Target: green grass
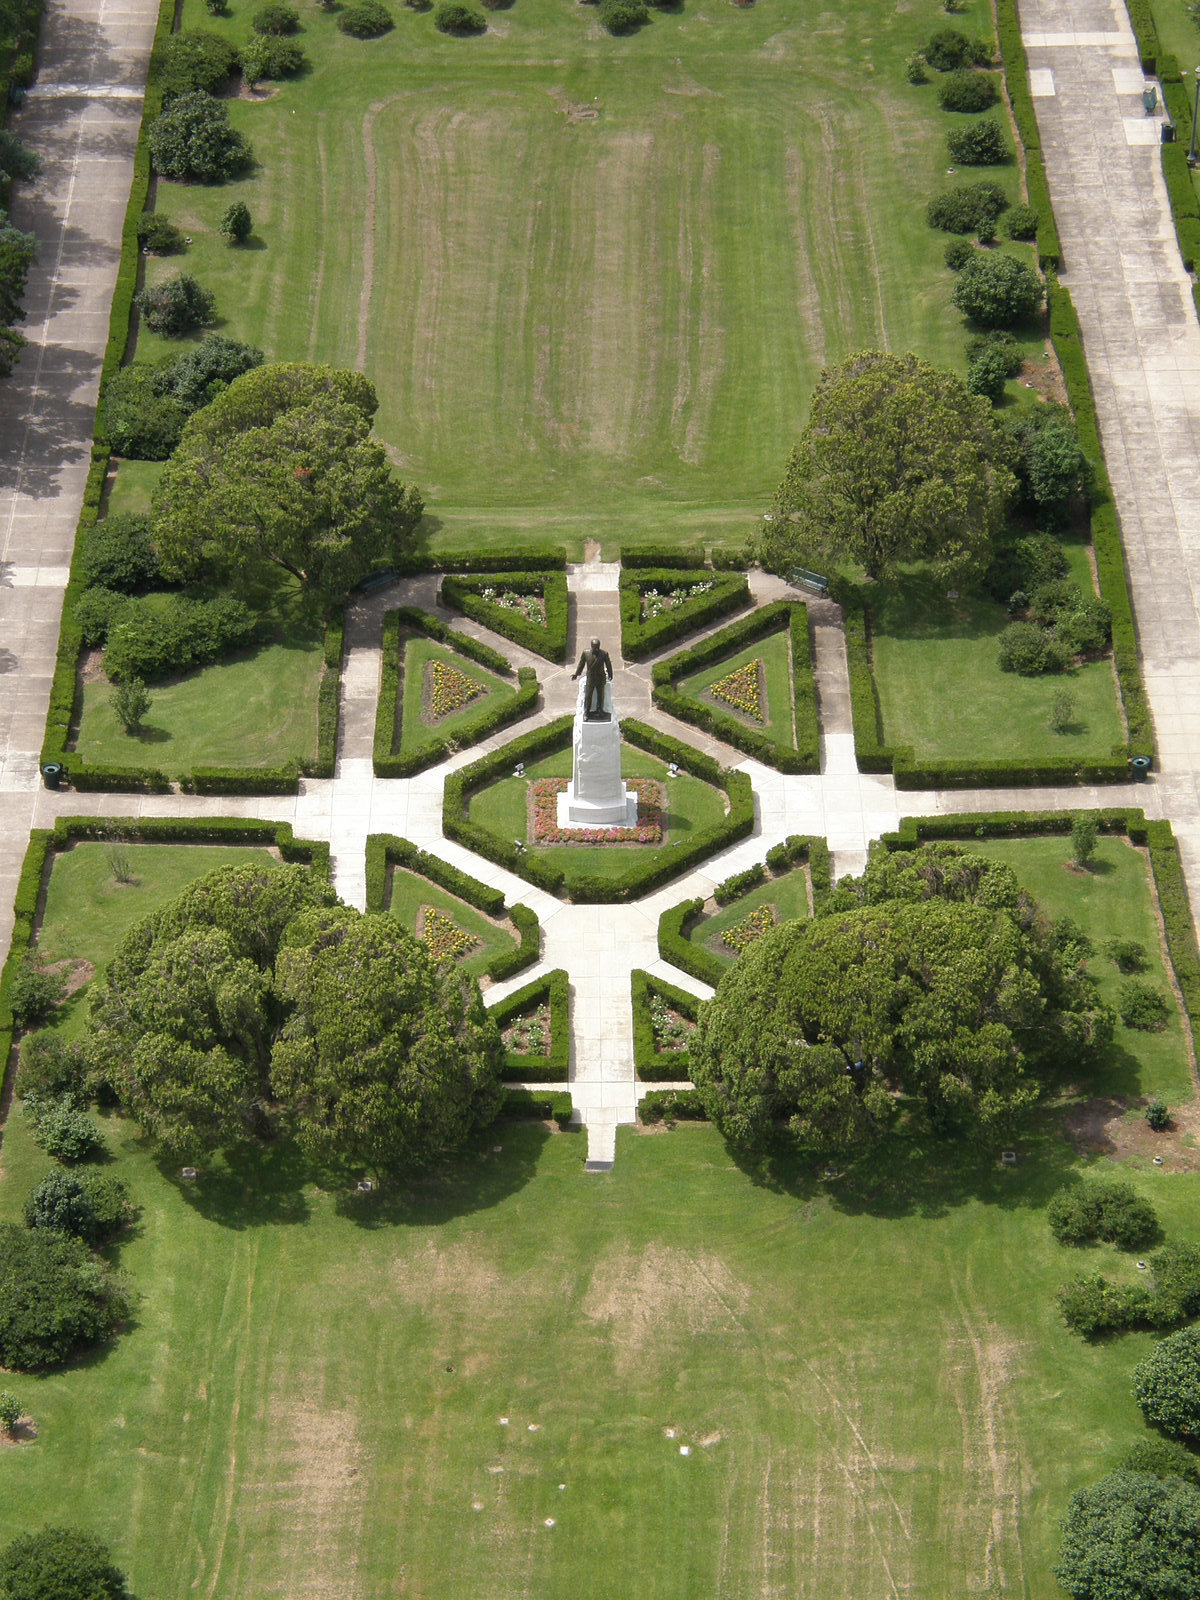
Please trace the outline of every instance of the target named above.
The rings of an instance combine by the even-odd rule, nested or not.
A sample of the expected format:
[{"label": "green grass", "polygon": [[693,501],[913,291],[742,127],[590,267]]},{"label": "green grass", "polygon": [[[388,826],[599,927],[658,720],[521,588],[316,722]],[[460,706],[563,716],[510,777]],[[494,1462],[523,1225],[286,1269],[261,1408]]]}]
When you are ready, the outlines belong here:
[{"label": "green grass", "polygon": [[[765,735],[779,745],[795,748],[794,703],[790,646],[788,632],[784,629],[697,673],[679,680],[677,687],[679,691],[731,715]],[[766,689],[766,718],[760,723],[740,713],[726,701],[704,692],[740,667],[757,660],[762,663]]]},{"label": "green grass", "polygon": [[[402,706],[400,747],[402,751],[414,750],[454,734],[495,703],[511,698],[515,693],[513,686],[467,658],[424,637],[410,637],[403,643]],[[434,660],[441,660],[482,686],[485,692],[473,699],[459,711],[433,723],[425,721],[422,712],[422,700],[427,666]]]},{"label": "green grass", "polygon": [[411,933],[416,934],[418,910],[423,906],[431,906],[447,914],[461,928],[479,941],[478,946],[456,964],[459,968],[476,977],[480,976],[496,954],[515,947],[516,940],[464,902],[426,879],[399,867],[394,867],[390,874],[388,910]]},{"label": "green grass", "polygon": [[[1121,838],[1103,837],[1098,841],[1094,865],[1086,874],[1070,869],[1071,849],[1069,839],[1061,837],[971,841],[969,849],[1010,863],[1020,881],[1053,917],[1071,916],[1093,940],[1096,949],[1087,969],[1098,980],[1102,997],[1115,1007],[1122,976],[1103,950],[1113,936],[1137,940],[1144,945],[1150,964],[1142,978],[1165,991],[1168,981],[1162,953],[1151,878],[1145,855]],[[1160,1034],[1126,1028],[1118,1019],[1113,1046],[1102,1065],[1089,1078],[1089,1094],[1160,1095],[1174,1105],[1194,1097],[1186,1036],[1176,1001],[1172,996],[1170,1023]]]},{"label": "green grass", "polygon": [[110,480],[104,506],[104,514],[130,513],[149,514],[151,497],[163,470],[164,462],[145,462],[122,459],[113,463],[114,471]]},{"label": "green grass", "polygon": [[[877,592],[872,601],[872,656],[881,709],[884,741],[891,746],[912,746],[917,759],[974,759],[1022,756],[1034,759],[1052,756],[1107,757],[1124,737],[1111,661],[1092,662],[1066,674],[1027,677],[1001,671],[997,662],[999,635],[1010,619],[1004,607],[982,596],[969,596],[948,603],[944,591],[923,575],[913,575]],[[1075,700],[1075,721],[1071,731],[1058,735],[1048,726],[1053,697],[1063,689]],[[1085,546],[1065,544],[1072,576],[1085,590],[1093,587]]]},{"label": "green grass", "polygon": [[[705,782],[685,774],[668,780],[666,765],[644,751],[622,745],[622,771],[625,778],[652,778],[665,785],[668,798],[668,823],[663,846],[685,841],[690,834],[717,825],[727,813],[724,794]],[[547,777],[571,777],[572,752],[568,747],[526,767],[525,779],[506,778],[483,788],[470,798],[469,818],[506,842],[529,837],[527,799],[530,782]],[[626,873],[636,852],[657,848],[649,845],[558,845],[529,850],[531,855],[553,861],[565,871],[568,891],[576,873],[618,879]]]},{"label": "green grass", "polygon": [[105,679],[85,684],[79,729],[74,747],[87,762],[154,767],[176,777],[199,765],[252,767],[275,766],[315,756],[317,700],[323,658],[318,642],[268,644],[247,655],[215,664],[163,683],[150,685],[152,705],[140,732],[125,732],[111,707],[112,687]]},{"label": "green grass", "polygon": [[[53,856],[37,950],[45,960],[83,959],[102,972],[129,928],[167,903],[195,878],[224,866],[275,860],[268,851],[252,847],[169,844],[108,844],[83,840]],[[86,986],[77,991],[61,1010],[61,1025],[75,1035],[86,1023]],[[128,861],[132,880],[123,884],[114,877],[111,853],[117,849]]]},{"label": "green grass", "polygon": [[777,922],[807,919],[810,914],[810,896],[807,870],[801,867],[757,887],[709,916],[701,917],[691,925],[687,937],[730,966],[739,958],[723,941],[722,934],[759,907],[765,905],[774,906]]},{"label": "green grass", "polygon": [[[185,256],[146,264],[150,279],[186,268],[216,293],[222,332],[260,344],[270,358],[363,364],[380,391],[379,432],[426,494],[435,544],[464,548],[539,539],[741,539],[774,490],[821,367],[865,346],[908,350],[963,371],[963,323],[949,301],[954,279],[941,263],[945,237],[926,227],[923,202],[946,180],[946,122],[932,88],[905,84],[903,60],[940,22],[937,11],[901,10],[877,0],[837,11],[802,0],[742,10],[726,4],[659,12],[635,38],[608,38],[591,10],[552,0],[520,0],[475,41],[439,36],[429,15],[394,7],[395,31],[369,44],[339,35],[335,17],[305,7],[302,39],[313,70],[263,103],[231,102],[231,120],[250,137],[259,165],[246,179],[212,189],[163,185],[158,204],[194,237]],[[227,247],[215,226],[232,199],[245,199],[256,221],[250,247]],[[214,20],[198,0],[185,0],[182,23],[245,39],[251,7]],[[992,32],[991,12],[978,0],[957,20],[967,33]],[[156,356],[179,346],[146,335],[138,353]],[[601,111],[595,120],[569,121],[569,106]],[[998,173],[1015,195],[1019,178],[1013,166]]]}]

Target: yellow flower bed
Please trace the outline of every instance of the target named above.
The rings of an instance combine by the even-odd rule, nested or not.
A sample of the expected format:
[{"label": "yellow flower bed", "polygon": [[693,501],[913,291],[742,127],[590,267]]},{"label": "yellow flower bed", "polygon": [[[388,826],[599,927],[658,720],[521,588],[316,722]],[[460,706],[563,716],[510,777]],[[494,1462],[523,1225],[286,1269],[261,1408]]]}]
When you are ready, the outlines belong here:
[{"label": "yellow flower bed", "polygon": [[774,908],[769,905],[757,908],[740,921],[726,929],[722,935],[722,942],[739,955],[751,944],[759,939],[774,926],[775,920]]},{"label": "yellow flower bed", "polygon": [[759,722],[763,721],[760,685],[760,660],[756,659],[710,685],[710,693],[735,709]]},{"label": "yellow flower bed", "polygon": [[431,683],[430,688],[431,708],[435,718],[442,718],[455,712],[483,693],[483,688],[477,681],[443,660],[435,659],[431,663]]},{"label": "yellow flower bed", "polygon": [[427,906],[423,908],[423,925],[420,937],[426,942],[434,961],[456,960],[480,943],[477,938],[458,926],[447,914]]}]

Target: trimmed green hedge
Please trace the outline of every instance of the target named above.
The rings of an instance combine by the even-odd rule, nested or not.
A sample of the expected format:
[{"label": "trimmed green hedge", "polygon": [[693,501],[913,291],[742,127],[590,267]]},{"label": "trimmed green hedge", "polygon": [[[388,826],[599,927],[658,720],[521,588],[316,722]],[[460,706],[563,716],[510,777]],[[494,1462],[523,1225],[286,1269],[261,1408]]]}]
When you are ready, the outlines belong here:
[{"label": "trimmed green hedge", "polygon": [[690,1078],[690,1059],[687,1051],[660,1051],[656,1048],[650,1012],[651,996],[657,994],[688,1020],[695,1021],[702,1001],[683,990],[640,969],[632,969],[631,982],[635,1070],[638,1079],[646,1081],[682,1081]]},{"label": "trimmed green hedge", "polygon": [[1006,90],[1025,156],[1025,180],[1029,203],[1038,214],[1037,247],[1039,261],[1043,268],[1057,268],[1061,262],[1061,246],[1050,199],[1038,126],[1029,87],[1028,65],[1020,28],[1017,0],[996,0],[998,42],[1003,61]]},{"label": "trimmed green hedge", "polygon": [[700,1092],[694,1089],[682,1090],[651,1091],[642,1097],[638,1107],[639,1120],[645,1124],[656,1124],[664,1121],[671,1123],[677,1120],[708,1120]]},{"label": "trimmed green hedge", "polygon": [[[801,603],[779,601],[763,607],[697,645],[655,665],[652,671],[652,702],[667,713],[704,730],[778,770],[789,773],[816,773],[820,771],[820,736],[808,609]],[[730,714],[679,692],[676,682],[757,640],[788,627],[791,641],[796,748],[784,746]]]},{"label": "trimmed green hedge", "polygon": [[620,557],[622,567],[633,569],[655,568],[664,569],[696,569],[705,567],[705,556],[703,548],[697,545],[676,547],[650,544],[622,546]]},{"label": "trimmed green hedge", "polygon": [[1150,76],[1155,76],[1161,47],[1150,0],[1126,0],[1133,29],[1137,42],[1143,72]]},{"label": "trimmed green hedge", "polygon": [[685,932],[686,926],[702,913],[705,902],[703,898],[694,898],[667,909],[660,916],[658,928],[658,951],[661,958],[715,989],[728,968],[726,964],[687,937]]},{"label": "trimmed green hedge", "polygon": [[569,1009],[569,973],[558,967],[514,992],[489,1010],[489,1014],[501,1028],[525,1011],[545,1002],[549,1003],[551,1015],[551,1049],[547,1055],[537,1056],[506,1051],[502,1076],[506,1082],[558,1082],[567,1080],[569,1072],[570,1044]]},{"label": "trimmed green hedge", "polygon": [[398,865],[436,884],[491,918],[509,917],[517,931],[520,941],[516,948],[496,953],[485,971],[496,982],[505,981],[536,961],[540,955],[541,930],[539,918],[530,908],[519,903],[506,908],[504,892],[477,879],[437,856],[424,851],[407,839],[388,834],[370,834],[366,844],[366,905],[368,910],[383,911],[387,908],[389,866]]},{"label": "trimmed green hedge", "polygon": [[317,754],[314,761],[302,765],[301,770],[305,776],[327,780],[334,776],[339,728],[340,686],[344,646],[345,621],[344,612],[326,623],[323,647],[323,668],[318,694]]},{"label": "trimmed green hedge", "polygon": [[1078,817],[1094,819],[1101,833],[1123,835],[1134,845],[1146,846],[1163,920],[1168,953],[1193,1029],[1200,1023],[1200,957],[1184,874],[1173,829],[1168,821],[1148,821],[1143,811],[1136,808],[1109,808],[1087,811],[969,813],[902,819],[897,832],[882,835],[881,844],[890,851],[909,850],[931,840],[971,841],[982,838],[1014,838],[1069,834]]},{"label": "trimmed green hedge", "polygon": [[521,570],[551,570],[564,571],[568,563],[566,547],[559,545],[541,546],[531,544],[518,547],[494,548],[474,554],[451,551],[443,554],[415,553],[397,560],[389,570],[405,576],[433,573],[497,573]]},{"label": "trimmed green hedge", "polygon": [[[458,611],[513,642],[556,663],[565,661],[568,644],[569,601],[565,575],[549,570],[526,570],[498,572],[493,578],[473,578],[447,575],[441,583],[441,602],[448,608]],[[541,628],[519,613],[482,598],[481,590],[500,586],[518,593],[529,593],[541,588],[545,607],[546,624]]]},{"label": "trimmed green hedge", "polygon": [[573,1118],[573,1102],[569,1092],[554,1092],[548,1093],[523,1089],[511,1088],[505,1091],[499,1115],[504,1118],[521,1119],[554,1120],[563,1129],[567,1128]]},{"label": "trimmed green hedge", "polygon": [[568,892],[573,903],[626,903],[645,894],[754,831],[753,787],[747,774],[723,769],[709,756],[632,718],[622,721],[622,735],[629,742],[725,790],[731,809],[721,822],[678,843],[646,852],[631,861],[627,876],[619,881],[575,873],[568,886],[563,868],[469,821],[468,805],[471,794],[523,761],[527,764],[563,746],[573,726],[573,717],[564,716],[519,738],[448,776],[444,783],[443,834],[553,894]]},{"label": "trimmed green hedge", "polygon": [[0,973],[0,1104],[3,1100],[5,1070],[12,1053],[14,1019],[8,998],[12,983],[33,942],[39,904],[51,854],[78,840],[107,840],[115,829],[130,843],[184,843],[259,844],[277,847],[284,861],[307,863],[327,879],[330,871],[330,849],[327,843],[297,840],[290,824],[242,818],[156,818],[60,817],[52,829],[33,829],[14,896],[14,929],[7,959]]},{"label": "trimmed green hedge", "polygon": [[429,613],[407,606],[385,613],[383,624],[381,681],[374,730],[373,769],[376,777],[408,777],[446,759],[454,751],[478,741],[534,711],[541,689],[533,669],[524,667],[517,671],[518,687],[516,697],[481,708],[475,715],[458,725],[453,735],[431,741],[414,750],[394,752],[402,722],[401,691],[404,630],[420,633],[494,671],[512,677],[513,669],[503,656],[468,635],[455,632]]},{"label": "trimmed green hedge", "polygon": [[[627,662],[643,659],[690,633],[751,602],[752,598],[746,577],[743,573],[720,575],[702,567],[690,570],[663,567],[623,570],[619,581],[622,640],[622,654]],[[656,617],[643,621],[641,617],[642,589],[680,583],[710,583],[712,590]]]}]

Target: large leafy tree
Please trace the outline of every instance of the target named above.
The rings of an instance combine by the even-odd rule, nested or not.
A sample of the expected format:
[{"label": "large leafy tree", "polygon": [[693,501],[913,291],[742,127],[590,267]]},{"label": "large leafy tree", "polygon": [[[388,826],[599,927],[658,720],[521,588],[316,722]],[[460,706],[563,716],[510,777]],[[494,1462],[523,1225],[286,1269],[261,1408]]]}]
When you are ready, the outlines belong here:
[{"label": "large leafy tree", "polygon": [[377,405],[374,389],[361,374],[299,363],[262,366],[244,375],[188,422],[153,498],[153,533],[164,575],[181,582],[206,574],[245,591],[285,571],[323,603],[339,599],[374,566],[402,555],[424,511],[420,492],[395,480],[384,451],[370,432]]},{"label": "large leafy tree", "polygon": [[500,1037],[495,1024],[487,1017],[477,985],[464,985],[451,962],[434,963],[426,947],[386,915],[361,916],[341,908],[310,913],[292,925],[277,965],[278,993],[293,1009],[283,1038],[274,1047],[271,1076],[277,1096],[291,1106],[298,1140],[312,1155],[343,1155],[377,1168],[418,1166],[461,1142],[465,1132],[493,1121],[499,1106]]},{"label": "large leafy tree", "polygon": [[5,1600],[129,1600],[124,1574],[113,1564],[108,1548],[92,1535],[76,1528],[47,1526],[39,1531],[18,1536],[0,1554],[0,1595]]},{"label": "large leafy tree", "polygon": [[108,1082],[139,1123],[176,1156],[192,1156],[290,1126],[314,1155],[348,1158],[377,1167],[422,1165],[496,1113],[501,1049],[498,1030],[483,1009],[478,987],[449,963],[435,964],[425,947],[386,916],[365,916],[337,904],[332,891],[304,868],[252,866],[222,869],[192,884],[175,901],[129,931],[95,996],[86,1052],[94,1074]]},{"label": "large leafy tree", "polygon": [[1038,1095],[1037,1064],[1068,1049],[1080,1057],[1109,1035],[1112,1021],[1078,966],[1006,869],[943,849],[892,863],[880,857],[861,880],[840,886],[832,911],[808,923],[784,923],[748,949],[705,1007],[691,1049],[693,1076],[710,1116],[734,1144],[763,1145],[783,1123],[801,1149],[850,1150],[882,1132],[895,1116],[900,1095],[922,1106],[933,1123],[992,1140],[1005,1135]]},{"label": "large leafy tree", "polygon": [[872,579],[889,575],[899,563],[927,559],[943,576],[966,579],[984,570],[1014,484],[987,400],[971,394],[958,376],[933,368],[911,354],[900,356],[867,350],[822,374],[812,400],[809,421],[791,457],[762,540],[763,562],[780,572],[799,562],[860,565]]},{"label": "large leafy tree", "polygon": [[1064,1524],[1064,1536],[1055,1572],[1062,1587],[1077,1600],[1200,1600],[1200,1489],[1178,1477],[1161,1478],[1142,1471],[1117,1471],[1073,1495]]},{"label": "large leafy tree", "polygon": [[1169,1433],[1195,1440],[1200,1438],[1200,1327],[1188,1327],[1161,1340],[1133,1371],[1133,1393],[1147,1419]]},{"label": "large leafy tree", "polygon": [[22,1371],[40,1371],[62,1364],[83,1347],[110,1335],[129,1309],[118,1282],[81,1239],[48,1229],[25,1229],[10,1223],[0,1223],[0,1366]]}]

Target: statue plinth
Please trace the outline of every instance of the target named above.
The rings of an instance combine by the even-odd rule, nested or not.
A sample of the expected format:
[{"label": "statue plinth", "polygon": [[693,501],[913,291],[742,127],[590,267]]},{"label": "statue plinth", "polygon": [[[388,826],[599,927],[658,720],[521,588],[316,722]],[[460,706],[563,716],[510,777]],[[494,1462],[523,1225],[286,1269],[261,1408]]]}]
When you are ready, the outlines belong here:
[{"label": "statue plinth", "polygon": [[558,797],[557,821],[560,828],[583,827],[636,827],[638,803],[636,793],[626,788],[622,777],[620,726],[612,711],[611,686],[606,684],[603,718],[586,719],[584,712],[585,694],[582,688],[576,712],[573,733],[573,775],[568,789]]}]

